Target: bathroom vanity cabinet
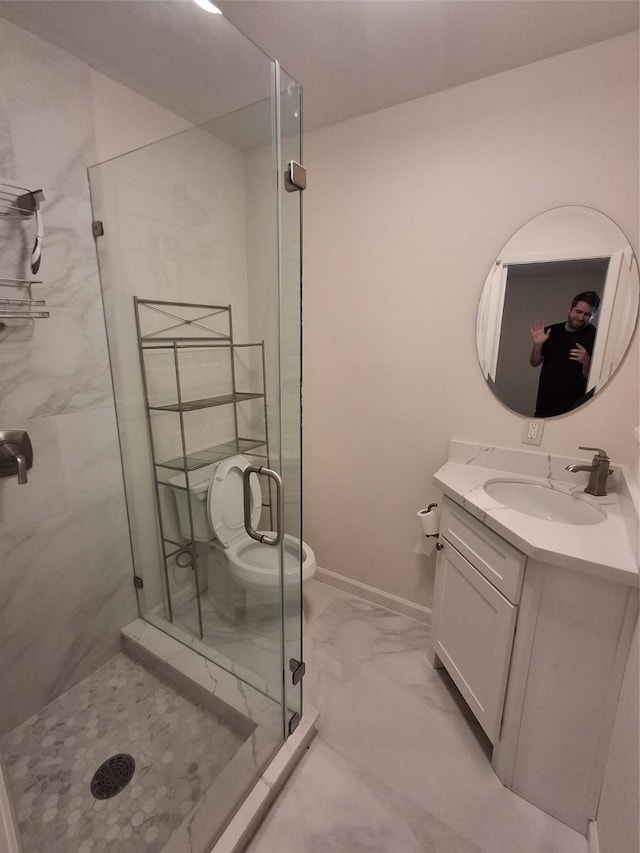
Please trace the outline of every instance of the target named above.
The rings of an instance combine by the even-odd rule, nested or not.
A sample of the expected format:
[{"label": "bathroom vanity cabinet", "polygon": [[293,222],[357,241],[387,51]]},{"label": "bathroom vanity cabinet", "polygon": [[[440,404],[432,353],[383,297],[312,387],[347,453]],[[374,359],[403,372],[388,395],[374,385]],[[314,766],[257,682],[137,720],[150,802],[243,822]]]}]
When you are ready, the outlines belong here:
[{"label": "bathroom vanity cabinet", "polygon": [[434,595],[432,631],[432,663],[442,662],[477,718],[491,742],[495,743],[499,732],[525,564],[524,555],[494,533],[464,510],[445,498],[441,516],[440,537],[442,549],[438,557]]},{"label": "bathroom vanity cabinet", "polygon": [[443,498],[440,535],[442,547],[437,560],[430,661],[445,667],[493,744],[492,765],[504,785],[584,835],[596,814],[616,705],[638,611],[638,587],[527,556],[448,497]]}]

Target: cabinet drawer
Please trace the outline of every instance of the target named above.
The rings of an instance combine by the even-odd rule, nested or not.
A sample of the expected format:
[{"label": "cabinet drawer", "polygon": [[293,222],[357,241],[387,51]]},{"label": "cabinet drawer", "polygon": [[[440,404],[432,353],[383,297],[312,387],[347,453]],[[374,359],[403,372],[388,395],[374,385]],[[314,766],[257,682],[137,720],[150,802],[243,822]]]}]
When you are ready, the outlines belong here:
[{"label": "cabinet drawer", "polygon": [[517,604],[520,599],[526,556],[484,525],[469,513],[445,497],[441,516],[440,533],[446,539],[464,556],[510,601]]}]

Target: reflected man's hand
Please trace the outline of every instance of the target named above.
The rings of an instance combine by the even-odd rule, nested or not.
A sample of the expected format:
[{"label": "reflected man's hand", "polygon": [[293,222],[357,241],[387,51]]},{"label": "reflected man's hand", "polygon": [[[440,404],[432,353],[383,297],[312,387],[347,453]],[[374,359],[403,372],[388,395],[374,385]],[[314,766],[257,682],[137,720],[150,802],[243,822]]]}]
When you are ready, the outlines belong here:
[{"label": "reflected man's hand", "polygon": [[575,347],[570,350],[569,355],[570,360],[580,363],[582,367],[582,374],[585,379],[588,378],[590,363],[590,356],[586,349],[578,343],[576,343]]},{"label": "reflected man's hand", "polygon": [[576,343],[575,347],[569,351],[569,358],[572,360],[580,363],[584,366],[588,366],[590,363],[590,357],[586,349],[578,343]]},{"label": "reflected man's hand", "polygon": [[548,339],[550,334],[550,330],[545,331],[544,324],[540,321],[535,321],[530,325],[530,330],[534,346],[541,347]]}]

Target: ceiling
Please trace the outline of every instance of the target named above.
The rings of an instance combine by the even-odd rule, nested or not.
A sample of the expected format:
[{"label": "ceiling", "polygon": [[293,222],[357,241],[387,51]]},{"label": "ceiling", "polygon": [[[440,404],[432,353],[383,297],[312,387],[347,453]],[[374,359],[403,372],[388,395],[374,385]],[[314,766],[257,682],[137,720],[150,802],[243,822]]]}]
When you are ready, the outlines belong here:
[{"label": "ceiling", "polygon": [[0,15],[87,61],[91,66],[196,124],[237,107],[238,97],[247,104],[266,96],[243,79],[268,79],[268,61],[227,24],[231,22],[285,68],[303,86],[305,130],[312,130],[637,30],[640,4],[635,0],[216,0],[227,21],[203,11],[187,0],[0,0]]}]

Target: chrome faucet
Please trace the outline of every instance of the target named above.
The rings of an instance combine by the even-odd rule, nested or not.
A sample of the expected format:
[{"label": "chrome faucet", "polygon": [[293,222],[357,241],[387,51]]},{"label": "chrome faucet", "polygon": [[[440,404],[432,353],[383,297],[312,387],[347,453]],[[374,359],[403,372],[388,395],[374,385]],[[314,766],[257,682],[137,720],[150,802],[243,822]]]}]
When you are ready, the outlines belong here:
[{"label": "chrome faucet", "polygon": [[591,465],[571,464],[565,467],[567,471],[576,472],[586,471],[590,472],[588,484],[584,491],[589,494],[596,496],[604,496],[607,494],[606,487],[607,477],[614,472],[609,468],[610,460],[605,450],[597,448],[579,446],[579,449],[591,451],[595,452]]}]

